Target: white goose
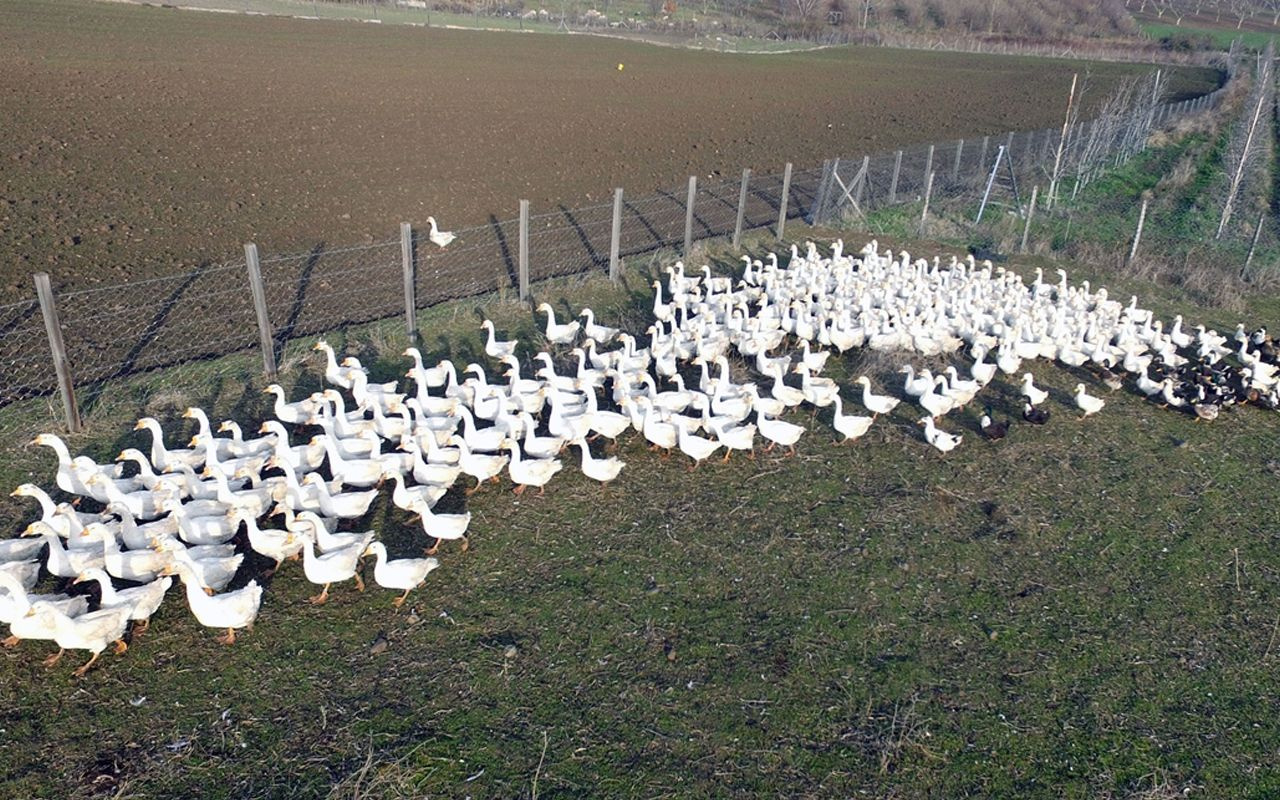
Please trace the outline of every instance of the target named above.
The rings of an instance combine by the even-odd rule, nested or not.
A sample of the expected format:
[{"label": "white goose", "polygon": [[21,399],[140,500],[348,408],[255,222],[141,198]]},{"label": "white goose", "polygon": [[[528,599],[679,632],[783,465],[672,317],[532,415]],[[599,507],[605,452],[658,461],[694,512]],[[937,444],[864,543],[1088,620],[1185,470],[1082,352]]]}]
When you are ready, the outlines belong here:
[{"label": "white goose", "polygon": [[1101,410],[1106,405],[1103,399],[1091,396],[1087,394],[1083,383],[1078,383],[1074,393],[1075,403],[1082,413],[1080,420]]},{"label": "white goose", "polygon": [[873,416],[851,415],[844,414],[842,408],[842,400],[838,393],[834,399],[835,410],[833,420],[833,425],[836,431],[844,436],[843,442],[848,442],[858,439],[868,431],[875,419]]},{"label": "white goose", "polygon": [[467,495],[471,495],[481,487],[484,481],[497,478],[509,461],[509,455],[494,455],[472,452],[463,439],[456,435],[450,438],[449,443],[458,449],[460,453],[458,465],[464,473],[476,479],[476,486],[465,491]]},{"label": "white goose", "polygon": [[689,467],[690,472],[694,469],[704,460],[721,447],[720,441],[707,439],[691,434],[688,429],[689,426],[684,417],[679,417],[679,422],[676,423],[677,435],[677,444],[680,449],[693,460]]},{"label": "white goose", "polygon": [[329,589],[332,583],[354,579],[359,592],[364,590],[364,582],[358,571],[358,562],[364,553],[365,547],[356,544],[323,553],[317,553],[315,529],[311,532],[302,534],[304,574],[308,581],[323,587],[320,593],[309,598],[309,603],[317,605],[327,602]]},{"label": "white goose", "polygon": [[514,355],[518,343],[516,340],[504,341],[497,341],[495,337],[495,332],[494,325],[491,321],[486,319],[482,323],[481,327],[487,330],[488,335],[485,347],[485,353],[492,358],[499,359],[505,356],[509,356]]},{"label": "white goose", "polygon": [[164,577],[139,586],[120,589],[116,589],[107,573],[100,569],[89,569],[77,576],[74,583],[93,581],[98,584],[100,591],[100,609],[124,609],[129,612],[129,620],[140,623],[133,628],[133,636],[138,637],[149,625],[150,618],[159,607],[173,582],[171,577]]},{"label": "white goose", "polygon": [[551,344],[565,345],[573,343],[582,325],[575,319],[567,323],[559,324],[555,323],[554,311],[551,305],[545,302],[537,305],[537,311],[547,314],[547,319],[544,332],[546,338]]},{"label": "white goose", "polygon": [[538,487],[540,496],[545,492],[545,486],[563,466],[562,462],[556,458],[542,459],[522,458],[519,443],[514,439],[507,438],[503,446],[510,450],[509,474],[515,486],[514,493],[520,496],[528,486]]},{"label": "white goose", "polygon": [[791,455],[795,455],[795,446],[804,430],[802,426],[792,424],[780,419],[771,418],[762,410],[757,409],[757,429],[763,438],[767,439],[771,443],[765,448],[766,453],[771,452],[775,445],[779,445],[789,448]]},{"label": "white goose", "polygon": [[865,376],[860,376],[854,382],[862,386],[862,404],[875,415],[890,413],[900,403],[900,399],[885,395],[877,395],[872,393],[870,379]]},{"label": "white goose", "polygon": [[87,650],[93,654],[90,660],[72,672],[78,678],[84,676],[108,645],[114,642],[116,654],[123,654],[129,646],[122,640],[129,621],[130,611],[126,608],[108,608],[71,617],[56,610],[50,612],[54,627],[54,640],[60,648],[58,653],[45,660],[45,666],[50,667],[57,663],[66,649]]},{"label": "white goose", "polygon": [[440,565],[436,558],[412,558],[389,560],[385,545],[376,541],[369,544],[365,551],[365,555],[373,554],[376,558],[374,570],[374,580],[378,585],[388,589],[403,590],[403,594],[393,600],[393,605],[398,608],[402,606],[411,591],[421,585],[425,580],[428,574]]},{"label": "white goose", "polygon": [[434,216],[428,216],[427,219],[430,229],[428,236],[429,240],[441,248],[446,247],[456,239],[456,234],[451,231],[440,231]]},{"label": "white goose", "polygon": [[921,419],[918,424],[924,426],[924,434],[926,441],[940,452],[945,453],[951,451],[961,443],[963,437],[954,435],[936,428],[932,417],[926,416]]},{"label": "white goose", "polygon": [[620,459],[613,457],[597,459],[592,456],[589,446],[585,439],[578,438],[571,443],[580,447],[582,458],[581,466],[583,474],[592,479],[603,483],[607,483],[617,478],[625,464]]},{"label": "white goose", "polygon": [[287,424],[298,425],[315,424],[317,420],[322,405],[321,400],[314,395],[303,400],[291,403],[287,402],[284,389],[280,385],[272,383],[262,391],[267,394],[272,394],[275,398],[273,412],[278,420]]},{"label": "white goose", "polygon": [[256,581],[251,581],[244,587],[236,591],[210,595],[205,593],[201,578],[188,564],[180,560],[175,560],[170,569],[182,579],[190,609],[197,620],[206,627],[225,629],[227,633],[216,640],[230,646],[236,641],[236,630],[242,628],[251,629],[260,607],[263,589]]},{"label": "white goose", "polygon": [[597,324],[593,310],[588,307],[581,310],[579,316],[584,317],[586,321],[583,327],[583,332],[586,338],[600,344],[606,344],[613,340],[621,330],[617,328],[612,328]]},{"label": "white goose", "polygon": [[165,447],[163,437],[163,430],[158,421],[150,417],[143,417],[134,425],[134,430],[145,430],[152,436],[152,442],[150,450],[150,460],[155,470],[168,471],[179,464],[184,464],[194,469],[202,466],[205,459],[203,448],[179,449],[169,449]]},{"label": "white goose", "polygon": [[1045,402],[1049,397],[1048,392],[1039,388],[1034,385],[1034,379],[1032,373],[1028,372],[1023,375],[1023,380],[1021,389],[1021,393],[1033,406],[1037,406]]}]

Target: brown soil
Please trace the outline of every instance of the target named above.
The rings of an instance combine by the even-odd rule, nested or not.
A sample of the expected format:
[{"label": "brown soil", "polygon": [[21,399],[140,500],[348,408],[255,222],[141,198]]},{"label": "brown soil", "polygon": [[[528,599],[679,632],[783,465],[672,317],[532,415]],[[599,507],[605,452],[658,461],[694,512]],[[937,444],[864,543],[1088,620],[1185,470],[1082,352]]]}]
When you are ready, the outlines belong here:
[{"label": "brown soil", "polygon": [[[827,158],[952,137],[1050,125],[1059,119],[1071,72],[1087,66],[1070,62],[870,49],[844,49],[780,56],[734,56],[678,50],[593,38],[452,31],[226,15],[69,0],[19,1],[0,6],[0,86],[4,167],[0,172],[0,303],[31,297],[30,272],[46,270],[63,290],[175,272],[240,256],[242,241],[257,241],[265,254],[394,237],[400,219],[420,223],[431,213],[449,228],[514,217],[519,197],[531,200],[534,212],[606,201],[614,185],[636,194],[682,185],[688,173],[736,175],[743,166],[774,173],[787,160],[809,167]],[[1175,88],[1182,94],[1210,89],[1213,72],[1179,70]],[[1133,66],[1094,65],[1093,99]]]}]

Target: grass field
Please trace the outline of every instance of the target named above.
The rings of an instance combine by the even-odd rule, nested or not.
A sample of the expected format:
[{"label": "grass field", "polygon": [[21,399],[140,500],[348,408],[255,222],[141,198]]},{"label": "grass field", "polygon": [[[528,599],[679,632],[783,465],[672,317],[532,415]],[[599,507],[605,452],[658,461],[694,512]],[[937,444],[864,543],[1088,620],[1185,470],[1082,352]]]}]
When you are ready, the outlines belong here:
[{"label": "grass field", "polygon": [[[15,797],[743,796],[1004,797],[1272,797],[1280,788],[1275,762],[1277,677],[1276,454],[1280,417],[1239,408],[1204,426],[1118,391],[1098,417],[1076,421],[1067,394],[1080,377],[1057,366],[1035,365],[1036,382],[1051,388],[1053,420],[1042,429],[1020,424],[999,444],[980,439],[973,410],[945,420],[966,441],[945,459],[925,445],[905,408],[880,421],[854,446],[833,445],[827,411],[817,415],[794,458],[766,455],[686,472],[681,455],[665,461],[628,436],[618,451],[629,466],[606,492],[568,468],[541,497],[513,498],[504,483],[465,502],[474,515],[472,551],[445,550],[442,566],[404,612],[393,612],[388,592],[338,586],[324,608],[305,604],[310,588],[292,563],[271,580],[257,628],[228,650],[195,624],[176,593],[126,655],[110,657],[81,682],[38,665],[47,648],[31,642],[0,654],[0,794]],[[422,323],[433,355],[474,356],[480,314],[533,343],[534,320],[523,305],[493,299],[437,309]],[[646,273],[633,265],[621,290],[595,279],[545,285],[537,298],[573,307],[589,302],[611,323],[640,326],[649,304]],[[1135,291],[1156,311],[1229,329],[1236,319],[1201,315],[1180,296],[1073,268],[1072,279],[1105,280],[1115,297]],[[403,370],[393,333],[354,333],[347,345],[387,378]],[[380,501],[363,526],[378,528],[395,555],[421,548],[422,532]],[[252,418],[258,399],[233,377],[206,401],[214,414]],[[845,387],[858,372],[894,380],[899,360],[852,356],[829,370]],[[981,395],[1001,416],[1016,415],[1015,387],[1003,378]],[[105,421],[88,450],[104,456],[133,438]],[[1243,317],[1250,324],[1275,319],[1280,303],[1261,297]],[[317,381],[312,366],[296,377],[300,389]]]},{"label": "grass field", "polygon": [[1277,36],[1276,32],[1249,29],[1237,30],[1233,27],[1202,27],[1185,25],[1179,26],[1166,23],[1142,22],[1139,27],[1148,38],[1161,39],[1167,37],[1204,37],[1217,49],[1228,50],[1234,40],[1241,39],[1246,49],[1261,50]]},{"label": "grass field", "polygon": [[[1085,65],[1025,58],[850,48],[764,57],[687,51],[591,37],[534,36],[205,13],[78,0],[18,0],[0,8],[0,89],[5,98],[6,169],[0,173],[0,304],[30,297],[32,271],[49,270],[59,290],[182,271],[237,256],[244,241],[257,241],[264,255],[384,239],[404,220],[420,224],[432,213],[449,229],[514,217],[519,199],[529,199],[535,213],[602,202],[619,185],[633,197],[684,185],[688,176],[731,176],[750,166],[757,174],[776,173],[787,160],[806,168],[829,158],[937,140],[1049,126],[1059,122],[1071,75]],[[1178,69],[1170,86],[1175,97],[1205,92],[1216,85],[1216,72]],[[1089,101],[1099,101],[1119,77],[1142,70],[1141,66],[1093,65]]]}]

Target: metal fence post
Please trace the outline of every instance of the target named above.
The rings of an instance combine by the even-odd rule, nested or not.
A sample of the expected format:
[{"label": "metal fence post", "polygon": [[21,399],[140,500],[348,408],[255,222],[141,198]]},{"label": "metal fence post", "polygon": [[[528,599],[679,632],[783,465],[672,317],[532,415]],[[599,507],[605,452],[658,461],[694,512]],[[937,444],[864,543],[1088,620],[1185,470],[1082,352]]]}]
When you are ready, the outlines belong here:
[{"label": "metal fence post", "polygon": [[412,226],[407,222],[402,222],[400,226],[405,309],[406,331],[410,339],[417,334],[416,315],[415,272]]},{"label": "metal fence post", "polygon": [[693,229],[694,209],[697,187],[697,176],[690,176],[688,183],[686,209],[683,253],[685,258],[688,258],[692,247],[693,239]]},{"label": "metal fence post", "polygon": [[244,247],[248,274],[260,337],[265,377],[273,383],[277,380],[277,369],[273,331],[269,319],[257,248],[255,243],[246,243]]},{"label": "metal fence post", "polygon": [[529,293],[528,236],[529,200],[519,200],[519,221],[518,284],[519,300],[528,299]]},{"label": "metal fence post", "polygon": [[64,410],[65,419],[69,432],[80,432],[82,425],[74,392],[74,386],[64,344],[49,274],[40,272],[33,275],[40,307],[42,313]]},{"label": "metal fence post", "polygon": [[889,191],[889,203],[892,204],[896,203],[896,197],[903,154],[901,149],[895,153],[895,161]]},{"label": "metal fence post", "polygon": [[615,282],[619,279],[620,271],[620,242],[623,194],[623,188],[615,188],[611,233],[609,272],[610,279]]},{"label": "metal fence post", "polygon": [[919,230],[922,237],[924,235],[934,178],[932,171],[927,176],[926,188],[922,213]]},{"label": "metal fence post", "polygon": [[934,145],[930,143],[927,153],[926,162],[922,179],[928,180],[933,175]]},{"label": "metal fence post", "polygon": [[1029,203],[1027,216],[1025,222],[1020,244],[1019,252],[1024,253],[1026,252],[1030,226],[1034,215],[1038,194],[1038,185],[1033,186]]},{"label": "metal fence post", "polygon": [[739,248],[745,215],[745,208],[751,172],[750,168],[744,168],[742,174],[740,190],[735,226],[732,243],[732,246],[735,250]]},{"label": "metal fence post", "polygon": [[814,225],[821,224],[826,216],[826,207],[834,172],[838,167],[839,159],[833,160],[829,159],[824,161],[822,171],[822,177],[819,183],[818,192],[812,208],[810,224]]},{"label": "metal fence post", "polygon": [[986,169],[986,160],[989,147],[990,136],[983,136],[978,167],[978,174],[985,177]]},{"label": "metal fence post", "polygon": [[781,239],[784,234],[792,170],[793,166],[791,162],[786,162],[784,170],[784,174],[780,200],[779,215],[776,230],[776,238]]},{"label": "metal fence post", "polygon": [[1135,233],[1128,259],[1130,262],[1135,258],[1141,238],[1148,204],[1148,199],[1144,197],[1141,204],[1139,216]]},{"label": "metal fence post", "polygon": [[1250,246],[1245,263],[1240,273],[1241,279],[1246,279],[1265,220],[1266,214],[1265,211],[1260,214],[1252,237]]},{"label": "metal fence post", "polygon": [[957,181],[962,157],[965,140],[963,138],[958,140],[953,166],[951,178],[953,182]]}]

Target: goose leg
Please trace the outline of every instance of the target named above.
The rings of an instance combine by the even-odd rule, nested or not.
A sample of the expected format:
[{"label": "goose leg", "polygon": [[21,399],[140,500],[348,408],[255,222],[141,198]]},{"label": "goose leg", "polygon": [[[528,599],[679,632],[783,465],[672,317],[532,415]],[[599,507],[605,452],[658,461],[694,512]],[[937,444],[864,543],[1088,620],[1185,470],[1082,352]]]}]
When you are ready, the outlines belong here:
[{"label": "goose leg", "polygon": [[128,649],[128,644],[122,639],[118,639],[115,643],[114,651],[116,655],[124,654]]},{"label": "goose leg", "polygon": [[726,448],[725,454],[722,460],[722,463],[728,463],[732,452],[732,449]]},{"label": "goose leg", "polygon": [[9,648],[16,646],[20,643],[21,639],[15,635],[11,635],[0,641],[0,645]]},{"label": "goose leg", "polygon": [[83,677],[91,667],[98,659],[102,651],[99,651],[94,653],[90,660],[80,667],[73,671],[73,675],[77,678]]},{"label": "goose leg", "polygon": [[309,602],[314,605],[324,604],[327,600],[328,592],[330,584],[326,583],[321,593],[310,598],[309,597]]},{"label": "goose leg", "polygon": [[361,592],[365,591],[365,584],[360,573],[354,573],[354,577],[356,584],[357,590]]},{"label": "goose leg", "polygon": [[523,493],[526,487],[522,484],[517,484],[513,490],[513,493],[518,496],[522,496]]},{"label": "goose leg", "polygon": [[215,638],[221,644],[229,646],[234,644],[236,640],[235,628],[228,627],[226,634]]},{"label": "goose leg", "polygon": [[461,552],[466,552],[469,547],[469,541],[468,537],[464,536],[461,539]]},{"label": "goose leg", "polygon": [[441,538],[436,538],[434,544],[429,548],[424,551],[425,555],[429,556],[433,556],[438,550],[441,544]]},{"label": "goose leg", "polygon": [[393,607],[399,608],[405,603],[410,590],[406,589],[402,595],[398,597],[393,600]]},{"label": "goose leg", "polygon": [[46,667],[52,667],[57,664],[66,650],[60,648],[58,652],[44,659],[42,663]]}]

